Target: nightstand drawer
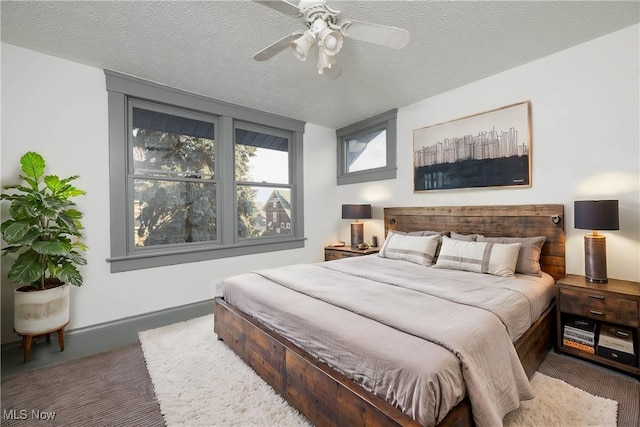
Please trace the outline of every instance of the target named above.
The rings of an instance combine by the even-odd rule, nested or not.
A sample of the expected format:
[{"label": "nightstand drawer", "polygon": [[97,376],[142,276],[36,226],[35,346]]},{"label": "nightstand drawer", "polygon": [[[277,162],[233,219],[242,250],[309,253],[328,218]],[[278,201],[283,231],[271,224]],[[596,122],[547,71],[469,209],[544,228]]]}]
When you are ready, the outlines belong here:
[{"label": "nightstand drawer", "polygon": [[559,291],[560,296],[559,301],[559,311],[615,323],[632,327],[640,327],[640,317],[638,303],[637,301],[605,295],[597,292],[587,291],[580,291],[562,288]]},{"label": "nightstand drawer", "polygon": [[334,260],[351,257],[354,256],[358,256],[357,254],[353,254],[348,252],[344,252],[335,250],[325,250],[325,260],[330,261],[330,260]]},{"label": "nightstand drawer", "polygon": [[360,249],[352,248],[347,246],[337,247],[332,246],[328,246],[324,248],[325,256],[325,261],[339,260],[339,259],[362,256],[374,254],[379,251],[379,247],[370,247],[367,249]]}]

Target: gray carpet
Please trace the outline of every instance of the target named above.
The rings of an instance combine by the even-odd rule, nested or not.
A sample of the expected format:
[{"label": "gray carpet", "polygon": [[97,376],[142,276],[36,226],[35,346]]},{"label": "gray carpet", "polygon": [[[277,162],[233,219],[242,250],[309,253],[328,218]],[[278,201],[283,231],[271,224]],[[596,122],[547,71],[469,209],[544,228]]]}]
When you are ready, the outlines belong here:
[{"label": "gray carpet", "polygon": [[623,375],[613,374],[608,371],[589,364],[585,362],[580,362],[571,357],[550,352],[538,369],[538,372],[562,380],[593,395],[618,401],[618,427],[640,427],[640,382]]},{"label": "gray carpet", "polygon": [[[30,426],[101,427],[143,426],[148,427],[165,426],[146,366],[144,356],[138,342],[130,345],[76,360],[15,375],[2,380],[1,388],[2,426],[26,427]],[[55,418],[49,421],[37,419],[32,411],[55,412]],[[7,412],[13,409],[13,419],[7,416]]]},{"label": "gray carpet", "polygon": [[[88,427],[135,426],[153,427],[165,425],[146,367],[140,344],[136,343],[128,346],[73,361],[12,376],[2,381],[2,426],[27,427],[51,426]],[[550,352],[538,370],[542,373],[557,378],[592,394],[619,401],[618,427],[640,427],[640,382],[579,362],[572,358]],[[51,421],[33,419],[33,411],[55,411],[55,418]],[[8,415],[15,414],[14,418],[19,418],[26,413],[27,420],[9,419]]]}]

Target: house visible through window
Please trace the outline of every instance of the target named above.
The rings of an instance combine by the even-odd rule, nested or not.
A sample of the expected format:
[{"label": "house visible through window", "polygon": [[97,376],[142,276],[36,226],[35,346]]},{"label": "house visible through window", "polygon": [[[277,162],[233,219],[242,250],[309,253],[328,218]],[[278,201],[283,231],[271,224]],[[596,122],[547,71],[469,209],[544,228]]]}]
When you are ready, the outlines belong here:
[{"label": "house visible through window", "polygon": [[114,272],[263,252],[304,247],[304,238],[303,219],[302,150],[303,122],[224,103],[105,70],[109,103],[111,256],[108,260]]},{"label": "house visible through window", "polygon": [[[268,226],[272,223],[277,227],[280,216],[288,216],[289,220],[291,216],[289,199],[291,191],[289,168],[289,139],[286,134],[280,134],[273,130],[267,130],[243,124],[236,126],[235,139],[236,177],[238,197],[238,235],[239,239],[269,236],[275,228]],[[243,222],[243,218],[252,217],[259,215],[263,219],[249,222]],[[263,218],[270,218],[271,222],[266,222]]]}]

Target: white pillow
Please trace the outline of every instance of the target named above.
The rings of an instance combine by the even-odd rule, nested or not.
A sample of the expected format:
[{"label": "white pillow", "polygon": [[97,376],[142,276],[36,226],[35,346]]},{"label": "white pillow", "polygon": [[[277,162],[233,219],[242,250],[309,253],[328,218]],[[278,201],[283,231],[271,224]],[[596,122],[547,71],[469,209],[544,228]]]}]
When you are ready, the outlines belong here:
[{"label": "white pillow", "polygon": [[515,270],[521,243],[502,244],[491,242],[481,242],[461,241],[448,238],[444,235],[438,258],[435,268],[439,268],[468,271],[507,277],[515,277]]},{"label": "white pillow", "polygon": [[429,266],[433,264],[434,257],[440,241],[441,235],[421,236],[402,234],[391,231],[389,232],[383,246],[377,255],[386,258],[404,260],[418,264]]}]

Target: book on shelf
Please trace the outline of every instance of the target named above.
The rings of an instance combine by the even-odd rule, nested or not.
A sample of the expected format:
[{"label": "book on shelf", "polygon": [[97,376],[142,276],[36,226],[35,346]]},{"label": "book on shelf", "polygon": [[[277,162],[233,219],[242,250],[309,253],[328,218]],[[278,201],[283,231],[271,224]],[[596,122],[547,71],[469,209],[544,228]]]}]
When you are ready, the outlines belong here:
[{"label": "book on shelf", "polygon": [[633,335],[632,331],[620,328],[610,325],[602,324],[598,340],[598,347],[605,347],[609,349],[630,354],[635,356],[636,352],[634,346]]},{"label": "book on shelf", "polygon": [[578,318],[570,318],[564,325],[563,338],[578,342],[586,345],[593,346],[595,345],[596,331],[596,322],[588,319]]},{"label": "book on shelf", "polygon": [[574,317],[573,318],[569,318],[565,324],[565,329],[569,329],[571,331],[588,336],[594,336],[596,328],[596,321],[584,318]]},{"label": "book on shelf", "polygon": [[573,348],[591,354],[595,354],[595,348],[593,345],[589,345],[585,344],[565,338],[564,340],[563,338],[563,346]]},{"label": "book on shelf", "polygon": [[591,345],[591,346],[595,345],[595,336],[587,336],[579,334],[576,334],[571,331],[567,330],[565,330],[565,332],[563,336],[563,338],[568,339],[582,343],[587,345]]}]

